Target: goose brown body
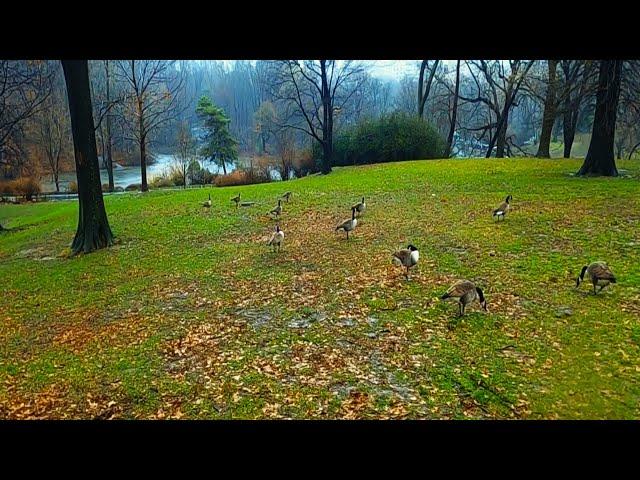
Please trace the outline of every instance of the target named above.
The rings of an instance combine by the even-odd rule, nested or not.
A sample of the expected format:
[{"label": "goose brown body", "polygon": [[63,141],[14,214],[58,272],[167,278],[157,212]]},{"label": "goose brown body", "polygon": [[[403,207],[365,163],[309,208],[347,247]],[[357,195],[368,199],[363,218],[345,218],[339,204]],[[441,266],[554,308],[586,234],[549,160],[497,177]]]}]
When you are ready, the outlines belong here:
[{"label": "goose brown body", "polygon": [[337,231],[341,230],[345,231],[348,239],[349,237],[349,232],[354,230],[356,228],[358,221],[355,217],[356,208],[352,207],[352,218],[345,220],[336,226],[335,230]]},{"label": "goose brown body", "polygon": [[[589,276],[593,285],[594,294],[596,294],[609,284],[617,282],[616,278],[607,264],[601,261],[597,261],[583,267],[581,272],[576,281],[576,287],[584,280],[585,273]],[[596,289],[597,286],[601,287],[597,292]]]},{"label": "goose brown body", "polygon": [[284,239],[284,233],[280,228],[278,224],[275,231],[272,235],[268,243],[268,245],[273,245],[275,251],[276,247],[279,251],[281,247]]},{"label": "goose brown body", "polygon": [[399,266],[404,266],[406,269],[405,275],[408,280],[409,276],[409,269],[417,264],[419,260],[419,251],[414,245],[410,244],[406,248],[397,251],[392,254],[393,259],[393,263]]},{"label": "goose brown body", "polygon": [[352,206],[358,213],[364,213],[366,209],[366,206],[365,199],[363,196],[361,202],[358,203]]},{"label": "goose brown body", "polygon": [[510,209],[510,203],[509,203],[513,196],[509,195],[508,195],[505,200],[505,201],[500,204],[494,211],[493,209],[493,217],[496,217],[504,219],[504,218],[506,214]]},{"label": "goose brown body", "polygon": [[281,200],[278,200],[278,205],[268,213],[273,214],[276,216],[280,216],[281,212],[282,214],[282,209]]},{"label": "goose brown body", "polygon": [[466,306],[476,301],[479,301],[485,311],[487,310],[487,303],[483,295],[483,291],[472,282],[468,280],[463,279],[457,281],[447,290],[445,294],[440,297],[443,301],[449,298],[457,298],[459,303],[459,316],[465,315],[464,314]]}]

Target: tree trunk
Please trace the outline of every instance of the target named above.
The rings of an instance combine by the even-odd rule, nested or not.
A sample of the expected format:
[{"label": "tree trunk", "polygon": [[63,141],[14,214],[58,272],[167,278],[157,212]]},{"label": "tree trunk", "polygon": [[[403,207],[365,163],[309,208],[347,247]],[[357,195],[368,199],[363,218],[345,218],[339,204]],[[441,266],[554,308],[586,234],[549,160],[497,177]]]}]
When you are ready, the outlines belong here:
[{"label": "tree trunk", "polygon": [[620,81],[623,60],[602,60],[600,63],[599,80],[591,141],[583,164],[577,174],[582,176],[589,175],[617,176],[618,172],[615,164],[614,151],[614,143],[616,118],[620,89]]},{"label": "tree trunk", "polygon": [[427,66],[427,60],[423,60],[421,66],[418,83],[418,116],[423,119],[425,105],[429,95],[432,84],[439,62],[439,60],[436,60],[431,70],[425,87],[424,82],[424,72]]},{"label": "tree trunk", "polygon": [[453,144],[454,135],[456,126],[457,114],[458,99],[460,78],[460,61],[458,59],[456,69],[456,78],[453,108],[452,114],[452,118],[448,136],[447,145],[445,153],[445,159],[450,157]]},{"label": "tree trunk", "polygon": [[548,60],[548,87],[544,107],[539,146],[536,157],[541,158],[550,158],[550,143],[556,115],[556,76],[557,60]]},{"label": "tree trunk", "polygon": [[109,246],[113,244],[113,235],[109,225],[103,199],[101,186],[90,91],[87,60],[61,60],[66,83],[73,138],[79,201],[79,219],[76,234],[71,247],[73,254],[82,252],[86,253]]},{"label": "tree trunk", "polygon": [[147,177],[146,166],[146,137],[142,136],[140,140],[140,155],[141,177],[141,191],[144,192],[148,191]]},{"label": "tree trunk", "polygon": [[323,153],[322,162],[322,174],[329,174],[332,170],[331,164],[333,151],[332,139],[333,121],[333,115],[330,90],[328,84],[326,68],[326,60],[320,60],[321,70],[321,83],[322,81],[321,95],[323,110],[323,114],[322,131],[323,135],[322,142]]},{"label": "tree trunk", "polygon": [[225,160],[223,159],[221,159],[221,161],[223,169],[223,174],[226,176],[227,175],[226,164]]},{"label": "tree trunk", "polygon": [[563,154],[564,158],[570,158],[572,146],[575,136],[576,124],[573,120],[574,116],[570,106],[570,102],[568,99],[565,103],[565,110],[563,118],[563,132],[564,150]]},{"label": "tree trunk", "polygon": [[[106,121],[106,164],[108,176],[109,192],[113,192],[115,187],[114,186],[113,170],[112,147],[111,118],[110,109],[107,114]],[[105,60],[106,86],[106,98],[108,109],[110,106],[110,75],[109,60]]]},{"label": "tree trunk", "polygon": [[504,157],[506,141],[506,137],[508,122],[509,108],[507,107],[503,112],[499,129],[497,134],[496,145],[496,158],[502,158]]}]

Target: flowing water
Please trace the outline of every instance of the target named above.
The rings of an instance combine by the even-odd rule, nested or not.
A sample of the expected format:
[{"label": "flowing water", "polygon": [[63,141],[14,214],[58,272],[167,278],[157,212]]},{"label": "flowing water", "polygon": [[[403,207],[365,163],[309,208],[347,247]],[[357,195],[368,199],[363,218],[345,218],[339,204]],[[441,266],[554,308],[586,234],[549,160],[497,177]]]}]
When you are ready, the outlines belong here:
[{"label": "flowing water", "polygon": [[[139,165],[135,166],[122,166],[114,164],[113,174],[114,176],[114,186],[125,188],[130,184],[141,184],[141,170]],[[149,184],[154,177],[167,173],[175,161],[174,155],[164,154],[156,154],[154,163],[147,166],[147,179]],[[76,176],[75,172],[68,172],[60,175],[60,192],[66,192],[70,181],[76,181]],[[43,192],[51,192],[55,191],[55,185],[50,176],[46,176],[42,182]],[[221,167],[214,163],[205,162],[204,167],[216,174],[223,173]],[[108,184],[108,175],[107,170],[100,168],[101,184]],[[232,172],[236,167],[228,163],[227,168],[227,172]]]}]

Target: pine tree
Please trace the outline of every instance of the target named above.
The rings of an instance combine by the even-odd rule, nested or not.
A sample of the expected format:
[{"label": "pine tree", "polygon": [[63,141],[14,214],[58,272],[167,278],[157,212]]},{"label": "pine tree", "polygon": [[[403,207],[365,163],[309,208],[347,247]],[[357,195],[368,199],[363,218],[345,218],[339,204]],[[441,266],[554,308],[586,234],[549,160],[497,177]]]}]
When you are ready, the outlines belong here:
[{"label": "pine tree", "polygon": [[204,123],[204,127],[206,132],[204,138],[205,144],[201,150],[201,154],[210,160],[215,162],[222,166],[224,174],[227,175],[226,163],[235,161],[238,156],[237,146],[238,142],[234,139],[229,131],[229,126],[230,120],[226,115],[223,109],[217,106],[206,96],[202,96],[199,101],[196,112]]}]

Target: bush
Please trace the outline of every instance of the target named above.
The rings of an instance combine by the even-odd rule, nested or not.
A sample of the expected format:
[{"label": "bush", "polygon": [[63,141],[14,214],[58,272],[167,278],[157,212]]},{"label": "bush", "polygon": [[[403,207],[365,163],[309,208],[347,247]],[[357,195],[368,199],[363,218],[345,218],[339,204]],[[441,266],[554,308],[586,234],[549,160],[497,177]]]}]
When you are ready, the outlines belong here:
[{"label": "bush", "polygon": [[[368,120],[348,128],[338,135],[334,142],[332,165],[341,166],[412,160],[440,158],[444,155],[445,141],[432,125],[414,115],[403,113],[396,113],[373,120]],[[313,149],[315,159],[320,157],[321,151],[317,143]]]},{"label": "bush", "polygon": [[153,188],[155,189],[160,188],[173,187],[174,185],[173,181],[165,174],[154,177],[150,182],[149,185]]},{"label": "bush", "polygon": [[41,186],[39,180],[33,177],[22,177],[17,179],[0,183],[0,193],[5,194],[9,194],[19,196],[24,196],[26,200],[31,201],[35,195],[41,194]]},{"label": "bush", "polygon": [[76,194],[78,193],[78,187],[76,181],[70,181],[67,186],[67,193]]},{"label": "bush", "polygon": [[108,192],[109,190],[109,185],[107,182],[106,184],[102,184],[102,192]]},{"label": "bush", "polygon": [[4,181],[0,182],[0,194],[2,194],[9,195],[14,193],[12,185],[14,181]]},{"label": "bush", "polygon": [[319,171],[318,164],[314,156],[312,149],[306,149],[304,150],[297,150],[294,155],[291,167],[296,177],[299,178],[303,177],[311,173],[315,173]]},{"label": "bush", "polygon": [[140,191],[141,189],[141,184],[131,184],[126,187],[125,186],[125,191]]},{"label": "bush", "polygon": [[266,183],[270,181],[269,177],[260,172],[255,171],[253,172],[246,170],[237,170],[227,175],[218,175],[215,179],[214,184],[219,187],[245,185],[261,183]]},{"label": "bush", "polygon": [[15,183],[15,189],[16,193],[20,194],[25,196],[26,200],[31,201],[33,197],[41,192],[41,186],[39,180],[32,177],[23,177],[14,181]]},{"label": "bush", "polygon": [[202,185],[213,184],[216,177],[217,176],[207,169],[202,167],[198,161],[192,161],[188,167],[187,171],[187,175],[192,185]]}]

